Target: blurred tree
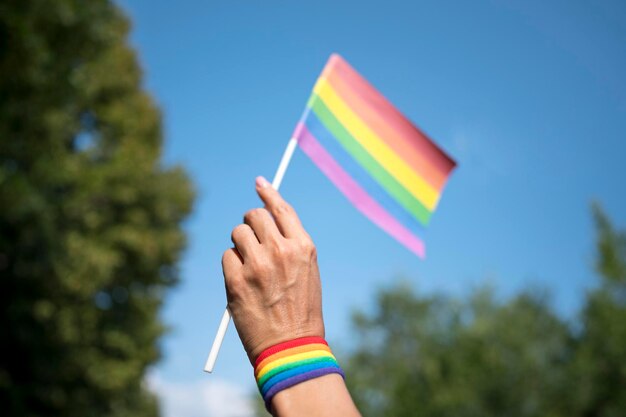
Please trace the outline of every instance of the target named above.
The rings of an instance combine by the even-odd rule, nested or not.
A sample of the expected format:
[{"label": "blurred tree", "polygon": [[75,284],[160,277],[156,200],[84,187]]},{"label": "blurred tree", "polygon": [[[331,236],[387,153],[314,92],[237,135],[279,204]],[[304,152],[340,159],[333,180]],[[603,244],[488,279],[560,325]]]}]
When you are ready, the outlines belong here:
[{"label": "blurred tree", "polygon": [[347,381],[358,405],[365,416],[427,416],[431,417],[496,416],[559,416],[564,406],[561,396],[566,375],[565,360],[569,355],[568,328],[553,315],[543,296],[524,294],[505,304],[498,304],[488,290],[479,291],[464,303],[443,297],[417,297],[409,288],[399,287],[379,294],[377,310],[370,316],[357,313],[354,320],[358,336],[358,348],[347,363]]},{"label": "blurred tree", "polygon": [[3,0],[0,4],[0,400],[3,416],[157,416],[156,400],[142,387],[145,369],[160,357],[156,341],[164,329],[157,316],[166,289],[177,281],[176,264],[185,240],[180,224],[190,211],[193,198],[190,182],[180,168],[164,168],[160,162],[162,135],[160,114],[149,95],[142,89],[140,68],[127,40],[129,22],[111,0]]},{"label": "blurred tree", "polygon": [[510,416],[616,417],[625,415],[626,405],[626,234],[615,231],[600,209],[594,208],[598,237],[598,270],[602,285],[589,293],[579,321],[573,325],[555,315],[544,295],[526,292],[506,302],[497,302],[489,291],[483,290],[462,301],[440,296],[417,296],[407,287],[401,286],[380,292],[375,310],[369,314],[356,312],[353,319],[357,337],[353,353],[343,362],[349,387],[364,416],[427,416],[431,417]]},{"label": "blurred tree", "polygon": [[576,383],[573,388],[572,398],[575,403],[577,414],[584,417],[618,417],[626,415],[626,233],[615,230],[599,206],[594,206],[594,213],[598,232],[596,268],[601,278],[600,286],[588,295],[586,304],[581,315],[581,328],[577,335],[577,346],[572,378]]}]

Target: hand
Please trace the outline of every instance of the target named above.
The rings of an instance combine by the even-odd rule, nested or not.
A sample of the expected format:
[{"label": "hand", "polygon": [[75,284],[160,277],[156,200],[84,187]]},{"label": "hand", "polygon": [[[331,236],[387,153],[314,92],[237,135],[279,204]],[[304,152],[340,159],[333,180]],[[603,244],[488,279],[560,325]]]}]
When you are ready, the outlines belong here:
[{"label": "hand", "polygon": [[307,336],[325,337],[321,301],[321,286],[315,246],[301,224],[294,210],[264,178],[258,177],[256,183],[256,191],[266,207],[249,210],[244,217],[244,223],[235,227],[232,233],[232,240],[235,246],[224,253],[222,260],[228,303],[237,331],[251,362],[265,349],[281,342]]}]

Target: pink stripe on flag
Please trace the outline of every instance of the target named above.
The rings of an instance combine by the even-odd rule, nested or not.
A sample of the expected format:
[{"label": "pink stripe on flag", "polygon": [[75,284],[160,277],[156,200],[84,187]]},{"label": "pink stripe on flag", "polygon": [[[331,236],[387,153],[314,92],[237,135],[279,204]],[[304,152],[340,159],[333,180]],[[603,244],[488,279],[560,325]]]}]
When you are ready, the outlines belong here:
[{"label": "pink stripe on flag", "polygon": [[401,224],[382,207],[340,167],[333,158],[320,144],[315,137],[311,134],[303,123],[299,123],[294,134],[301,148],[318,167],[347,198],[354,206],[373,222],[396,239],[421,258],[425,258],[425,250],[423,242]]}]

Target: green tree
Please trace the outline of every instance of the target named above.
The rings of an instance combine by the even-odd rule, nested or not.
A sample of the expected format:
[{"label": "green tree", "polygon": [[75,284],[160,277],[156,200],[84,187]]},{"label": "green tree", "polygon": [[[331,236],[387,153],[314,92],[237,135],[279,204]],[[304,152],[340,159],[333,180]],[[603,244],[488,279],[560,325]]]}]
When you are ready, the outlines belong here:
[{"label": "green tree", "polygon": [[623,416],[626,409],[626,234],[615,231],[604,214],[596,207],[595,212],[598,240],[597,269],[601,285],[588,294],[580,319],[572,323],[555,314],[547,298],[540,293],[525,292],[508,301],[497,301],[488,290],[477,291],[470,298],[461,300],[440,296],[417,296],[409,287],[401,286],[380,292],[374,311],[369,313],[357,312],[353,318],[357,344],[343,365],[346,369],[347,383],[364,416],[426,416],[433,417],[514,416],[612,417]]},{"label": "green tree", "polygon": [[599,287],[590,293],[581,315],[581,329],[577,335],[577,346],[572,379],[576,381],[572,395],[578,415],[585,417],[617,417],[626,415],[626,403],[626,233],[614,229],[609,220],[599,207],[594,206],[594,215],[598,232],[596,269],[601,279]]},{"label": "green tree", "polygon": [[427,416],[431,417],[496,416],[556,416],[564,406],[561,400],[561,388],[566,378],[564,360],[569,354],[568,329],[550,310],[543,296],[523,294],[506,303],[497,303],[490,291],[482,290],[463,302],[440,296],[418,297],[407,287],[402,286],[379,293],[376,311],[371,315],[357,314],[354,319],[358,337],[358,348],[347,363],[347,381],[358,405],[365,416]]},{"label": "green tree", "polygon": [[142,75],[135,55],[127,41],[129,22],[111,0],[3,0],[0,4],[0,399],[3,416],[157,416],[156,400],[142,387],[145,369],[159,358],[157,341],[164,329],[157,316],[166,290],[177,282],[176,264],[186,241],[180,224],[191,210],[193,195],[190,182],[180,167],[165,168],[160,161],[162,140],[161,115],[150,97],[142,88]]}]

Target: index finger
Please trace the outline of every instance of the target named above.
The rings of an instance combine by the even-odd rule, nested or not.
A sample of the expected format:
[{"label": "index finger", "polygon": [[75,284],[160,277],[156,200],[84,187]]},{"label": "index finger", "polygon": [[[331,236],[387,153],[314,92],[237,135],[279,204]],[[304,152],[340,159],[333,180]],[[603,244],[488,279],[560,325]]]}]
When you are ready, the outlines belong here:
[{"label": "index finger", "polygon": [[297,215],[294,210],[281,196],[278,191],[274,189],[268,181],[262,177],[257,177],[256,182],[256,190],[259,196],[264,203],[266,208],[273,216],[277,226],[284,237],[289,238],[299,237],[307,234],[306,233]]}]

